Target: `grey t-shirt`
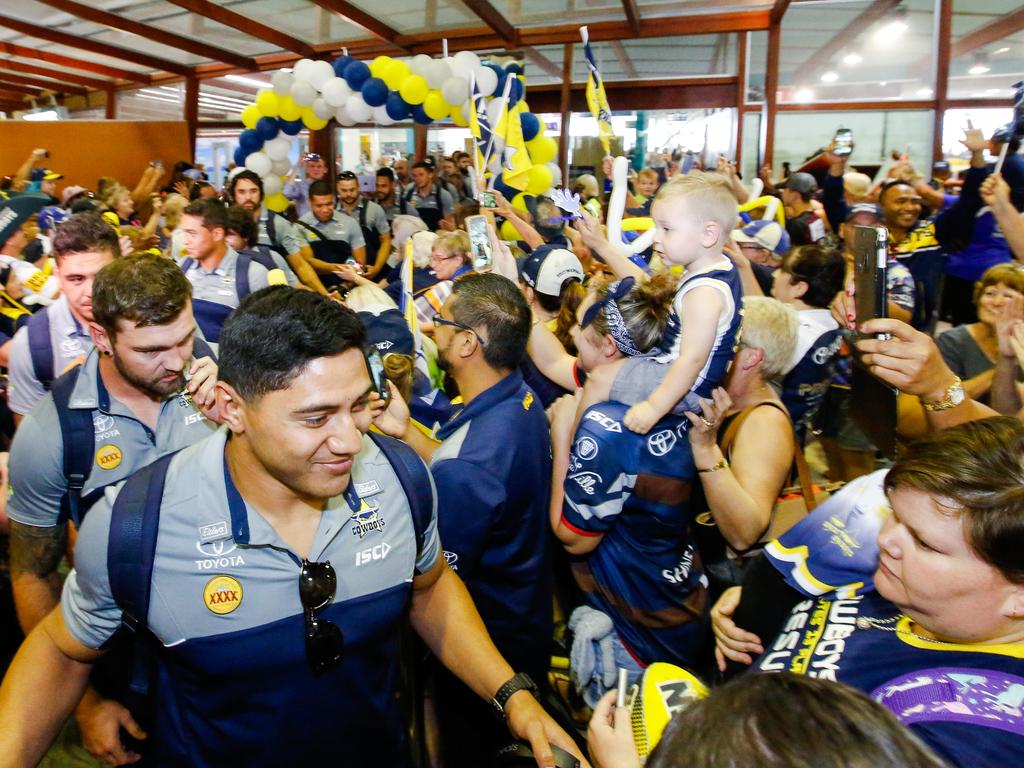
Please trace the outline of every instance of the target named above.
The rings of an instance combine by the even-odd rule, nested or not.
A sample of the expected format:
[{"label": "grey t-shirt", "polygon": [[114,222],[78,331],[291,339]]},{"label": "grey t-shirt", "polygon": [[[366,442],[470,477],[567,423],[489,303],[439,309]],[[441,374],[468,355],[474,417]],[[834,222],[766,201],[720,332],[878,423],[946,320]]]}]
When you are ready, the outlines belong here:
[{"label": "grey t-shirt", "polygon": [[[936,343],[944,360],[954,374],[965,380],[970,379],[994,368],[995,364],[982,350],[969,332],[967,324],[949,329],[936,337]],[[984,395],[982,402],[988,402],[988,396]]]}]

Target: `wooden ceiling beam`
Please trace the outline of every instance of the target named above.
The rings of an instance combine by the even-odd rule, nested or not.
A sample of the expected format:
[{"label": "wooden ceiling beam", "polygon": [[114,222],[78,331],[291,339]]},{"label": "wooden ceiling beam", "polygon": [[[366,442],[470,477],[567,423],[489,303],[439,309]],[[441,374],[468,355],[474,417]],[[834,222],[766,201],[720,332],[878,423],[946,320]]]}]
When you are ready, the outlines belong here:
[{"label": "wooden ceiling beam", "polygon": [[[504,46],[513,48],[519,46],[519,32],[494,6],[489,0],[463,0],[463,4],[492,30],[501,40]],[[432,33],[436,36],[436,32]]]},{"label": "wooden ceiling beam", "polygon": [[810,55],[807,59],[796,71],[799,75],[811,78],[829,63],[830,59],[838,54],[883,17],[901,0],[876,0],[866,8],[850,22]]},{"label": "wooden ceiling beam", "polygon": [[29,96],[36,97],[43,89],[32,87],[28,87],[12,83],[4,82],[0,78],[0,97],[5,96],[14,96],[18,97]]},{"label": "wooden ceiling beam", "polygon": [[0,70],[6,70],[29,74],[33,74],[59,81],[73,83],[97,89],[103,89],[111,85],[110,81],[87,77],[74,73],[42,67],[8,59],[0,59]]},{"label": "wooden ceiling beam", "polygon": [[203,42],[130,19],[123,16],[71,0],[37,0],[42,3],[61,11],[91,22],[133,34],[150,41],[173,48],[181,49],[202,57],[241,67],[252,69],[255,65],[254,59],[207,44]]},{"label": "wooden ceiling beam", "polygon": [[31,47],[0,41],[0,52],[19,57],[42,61],[113,78],[146,84],[150,83],[151,79],[148,74],[109,66],[46,51]]},{"label": "wooden ceiling beam", "polygon": [[530,46],[524,46],[522,49],[524,56],[534,64],[557,81],[561,81],[563,73],[562,68],[558,66],[537,49]]},{"label": "wooden ceiling beam", "polygon": [[955,59],[973,52],[978,49],[1003,39],[1024,29],[1024,6],[1012,12],[999,17],[967,34],[954,43],[951,48],[951,58]]},{"label": "wooden ceiling beam", "polygon": [[247,35],[307,58],[317,58],[317,51],[305,42],[208,0],[166,0],[174,5],[229,27],[234,28]]},{"label": "wooden ceiling beam", "polygon": [[622,42],[618,40],[609,41],[609,46],[617,58],[627,77],[632,80],[638,80],[639,74]]},{"label": "wooden ceiling beam", "polygon": [[639,9],[636,0],[622,0],[623,9],[630,29],[635,36],[639,35],[641,18]]},{"label": "wooden ceiling beam", "polygon": [[80,86],[54,82],[37,78],[6,72],[0,72],[0,79],[10,82],[57,93],[70,93],[84,96],[87,92],[87,88]]},{"label": "wooden ceiling beam", "polygon": [[774,4],[770,12],[770,19],[772,24],[780,24],[784,15],[788,8],[792,0],[775,0]]},{"label": "wooden ceiling beam", "polygon": [[389,26],[382,21],[345,0],[312,0],[316,5],[340,17],[347,22],[364,30],[376,38],[392,45],[402,51],[408,53],[406,49],[395,42],[400,35],[398,31]]},{"label": "wooden ceiling beam", "polygon": [[34,24],[7,16],[0,15],[0,27],[11,29],[25,35],[35,38],[129,62],[156,70],[168,72],[182,76],[190,74],[192,70],[188,66],[128,49],[104,43],[93,38],[78,36]]}]

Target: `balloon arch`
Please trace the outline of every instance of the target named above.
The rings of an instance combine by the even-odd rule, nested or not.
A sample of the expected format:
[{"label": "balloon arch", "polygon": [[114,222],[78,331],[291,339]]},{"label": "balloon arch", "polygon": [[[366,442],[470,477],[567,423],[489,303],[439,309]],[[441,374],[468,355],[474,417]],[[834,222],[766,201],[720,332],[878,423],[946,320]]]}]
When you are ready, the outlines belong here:
[{"label": "balloon arch", "polygon": [[[290,202],[282,193],[284,177],[290,171],[291,138],[305,128],[320,131],[333,119],[345,127],[367,122],[383,126],[410,119],[421,125],[447,120],[460,127],[469,127],[472,83],[480,95],[486,97],[489,125],[497,127],[502,119],[518,119],[531,163],[525,192],[541,195],[560,182],[560,171],[555,163],[557,144],[526,104],[523,68],[519,62],[483,61],[472,51],[462,51],[437,59],[421,54],[407,61],[379,55],[370,64],[345,54],[333,61],[300,59],[291,71],[281,70],[272,76],[272,87],[259,90],[254,103],[242,109],[241,118],[245,127],[234,155],[234,162],[258,174],[263,180],[267,208],[283,212]],[[495,130],[494,156],[487,168],[494,176],[490,184],[511,199],[524,191],[505,184],[502,177],[502,136]]]}]

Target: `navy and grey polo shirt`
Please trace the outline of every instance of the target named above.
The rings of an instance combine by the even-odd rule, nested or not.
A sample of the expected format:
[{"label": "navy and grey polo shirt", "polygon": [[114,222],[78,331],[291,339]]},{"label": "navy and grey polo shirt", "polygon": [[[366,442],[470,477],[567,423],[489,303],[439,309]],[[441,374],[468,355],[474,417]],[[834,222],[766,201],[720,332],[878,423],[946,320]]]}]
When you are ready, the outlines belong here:
[{"label": "navy and grey polo shirt", "polygon": [[551,540],[548,512],[551,469],[550,440],[547,419],[538,397],[524,384],[521,374],[514,372],[475,398],[438,431],[442,443],[429,463],[438,492],[438,523],[447,561],[464,581],[497,648],[515,669],[535,674],[547,667],[552,627]]},{"label": "navy and grey polo shirt", "polygon": [[[298,588],[300,561],[261,514],[241,497],[225,464],[226,428],[178,453],[168,465],[153,571],[148,626],[160,644],[156,739],[158,764],[195,766],[332,764],[398,766],[405,765],[405,735],[395,696],[399,630],[406,614],[415,575],[431,570],[441,553],[434,514],[418,536],[408,501],[387,457],[365,436],[345,494],[327,501],[309,553],[309,560],[332,563],[337,574],[336,598],[318,616],[339,625],[345,637],[344,661],[318,677],[312,674],[305,654],[303,611]],[[111,507],[118,491],[110,488],[88,517],[76,545],[75,568],[66,581],[61,603],[63,617],[72,636],[89,647],[100,648],[116,631],[122,614],[111,595],[107,565]]]},{"label": "navy and grey polo shirt", "polygon": [[842,336],[838,325],[828,309],[809,309],[798,312],[799,324],[796,349],[783,375],[780,387],[782,399],[798,432],[802,431],[816,412],[832,380],[837,355],[842,342]]},{"label": "navy and grey polo shirt", "polygon": [[[141,422],[127,406],[110,396],[98,371],[99,353],[92,349],[83,365],[69,401],[69,408],[91,410],[94,429],[94,439],[90,451],[95,457],[81,494],[86,497],[98,490],[123,480],[160,457],[206,438],[216,430],[216,425],[204,417],[189,397],[174,394],[161,405],[155,432]],[[47,393],[24,419],[15,436],[10,455],[10,496],[7,509],[10,518],[22,524],[40,527],[52,527],[62,522],[59,518],[60,501],[68,486],[63,467],[64,450],[57,410],[51,393]]]},{"label": "navy and grey polo shirt", "polygon": [[[225,254],[214,269],[207,270],[196,260],[186,258],[181,265],[192,287],[192,302],[195,318],[206,339],[214,343],[218,342],[221,329],[228,316],[240,303],[244,296],[239,296],[236,272],[239,260],[238,255],[229,245]],[[248,257],[248,283],[250,293],[266,287],[270,284],[269,272],[265,266]]]}]

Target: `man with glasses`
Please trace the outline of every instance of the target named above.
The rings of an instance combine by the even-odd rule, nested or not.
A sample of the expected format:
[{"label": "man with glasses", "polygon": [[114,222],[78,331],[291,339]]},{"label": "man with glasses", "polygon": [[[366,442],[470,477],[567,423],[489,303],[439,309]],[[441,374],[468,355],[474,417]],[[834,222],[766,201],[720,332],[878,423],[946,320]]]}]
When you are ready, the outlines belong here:
[{"label": "man with glasses", "polygon": [[361,197],[358,177],[351,170],[338,174],[337,185],[338,200],[337,211],[359,223],[363,235],[367,257],[372,263],[369,267],[367,277],[375,278],[385,266],[391,250],[391,233],[388,218],[381,206],[370,200],[365,200]]},{"label": "man with glasses", "polygon": [[[456,382],[464,407],[439,429],[440,447],[408,423],[408,409],[397,397],[379,426],[413,445],[429,462],[438,493],[438,525],[447,560],[466,585],[497,648],[516,669],[527,673],[539,686],[546,683],[552,628],[551,540],[547,522],[551,467],[549,434],[543,406],[519,373],[531,327],[531,312],[517,285],[495,273],[467,276],[454,284],[454,291],[433,320],[439,364]],[[436,687],[445,766],[480,765],[501,746],[502,730],[483,703],[453,675],[439,668]]]},{"label": "man with glasses", "polygon": [[147,629],[159,642],[152,647],[159,672],[155,721],[149,730],[157,765],[287,765],[406,766],[410,761],[397,698],[397,636],[406,616],[436,656],[480,696],[494,699],[514,736],[530,740],[540,765],[554,765],[547,739],[576,752],[571,740],[545,713],[488,638],[467,591],[442,558],[433,497],[424,465],[398,443],[367,435],[376,412],[362,326],[352,310],[314,294],[277,285],[251,295],[224,325],[216,400],[227,429],[160,462],[119,490],[141,509],[130,510],[112,494],[95,506],[82,530],[60,610],[53,611],[23,645],[0,689],[0,754],[15,764],[35,764],[80,694],[90,667],[125,617],[113,594],[125,582],[124,571],[107,566],[124,562],[123,523],[142,515],[143,528],[159,526],[149,540],[151,573],[128,614],[137,630]]}]

